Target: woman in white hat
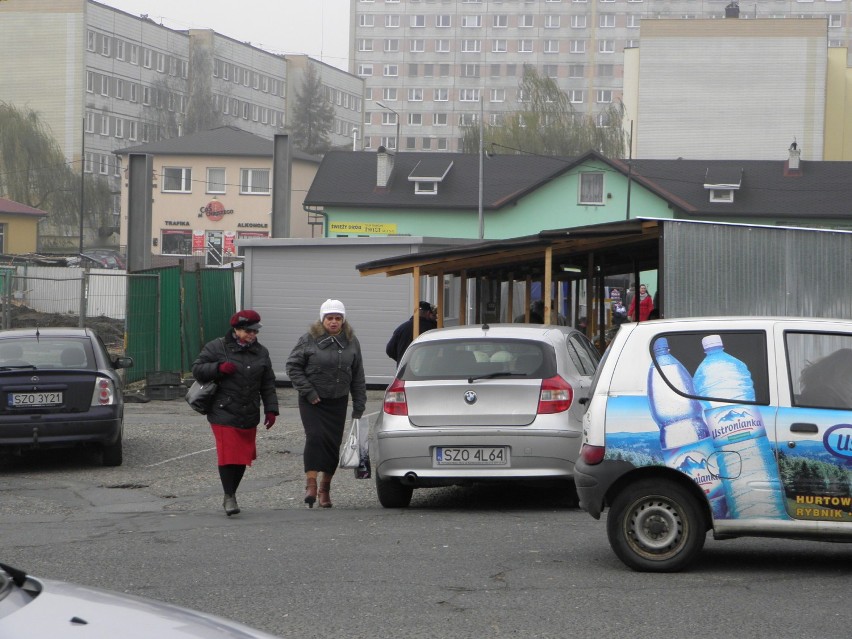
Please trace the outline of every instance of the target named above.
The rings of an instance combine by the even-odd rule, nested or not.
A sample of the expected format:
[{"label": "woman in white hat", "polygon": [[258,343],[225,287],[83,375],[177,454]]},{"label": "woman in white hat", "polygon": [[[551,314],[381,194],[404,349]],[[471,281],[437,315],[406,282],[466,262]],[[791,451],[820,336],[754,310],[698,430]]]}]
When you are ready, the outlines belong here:
[{"label": "woman in white hat", "polygon": [[319,318],[299,340],[286,361],[286,370],[291,382],[299,395],[299,410],[305,433],[304,466],[306,477],[305,503],[312,508],[318,497],[320,507],[331,508],[330,483],[338,465],[340,447],[345,426],[349,394],[353,401],[352,418],[361,418],[366,406],[366,385],[360,345],[346,317],[345,307],[341,301],[328,299],[321,306]]}]

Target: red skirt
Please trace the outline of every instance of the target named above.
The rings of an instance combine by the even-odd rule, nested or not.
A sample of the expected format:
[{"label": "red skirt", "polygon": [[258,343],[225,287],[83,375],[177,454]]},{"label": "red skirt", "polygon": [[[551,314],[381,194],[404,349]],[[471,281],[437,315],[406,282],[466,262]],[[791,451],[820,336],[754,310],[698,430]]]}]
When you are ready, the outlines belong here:
[{"label": "red skirt", "polygon": [[253,460],[257,458],[256,443],[257,428],[249,428],[245,429],[210,423],[215,439],[219,466],[228,465],[239,465],[250,466]]}]

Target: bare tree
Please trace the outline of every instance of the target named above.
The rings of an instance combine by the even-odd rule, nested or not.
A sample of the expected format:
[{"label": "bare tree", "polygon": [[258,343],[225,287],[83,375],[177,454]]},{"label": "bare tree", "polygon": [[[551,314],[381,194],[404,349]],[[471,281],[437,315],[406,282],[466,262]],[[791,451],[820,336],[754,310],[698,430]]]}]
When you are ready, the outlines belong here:
[{"label": "bare tree", "polygon": [[332,127],[334,119],[334,108],[325,95],[320,79],[313,65],[308,65],[301,88],[297,93],[292,130],[292,142],[295,147],[309,154],[322,154],[329,150],[330,144],[329,132]]},{"label": "bare tree", "polygon": [[184,135],[223,126],[221,115],[214,108],[212,81],[213,56],[210,48],[205,44],[198,42],[193,42],[190,54],[189,68],[190,72],[186,113],[184,119]]},{"label": "bare tree", "polygon": [[[595,114],[581,114],[575,110],[568,97],[551,78],[540,76],[533,67],[526,67],[519,86],[522,103],[526,108],[518,112],[506,114],[502,125],[487,127],[484,143],[492,144],[496,152],[506,149],[514,149],[529,153],[544,155],[575,156],[593,149],[608,157],[623,157],[626,150],[627,137],[622,125],[624,110],[622,103],[615,104]],[[475,122],[462,126],[462,152],[477,153],[479,146],[479,125]]]}]

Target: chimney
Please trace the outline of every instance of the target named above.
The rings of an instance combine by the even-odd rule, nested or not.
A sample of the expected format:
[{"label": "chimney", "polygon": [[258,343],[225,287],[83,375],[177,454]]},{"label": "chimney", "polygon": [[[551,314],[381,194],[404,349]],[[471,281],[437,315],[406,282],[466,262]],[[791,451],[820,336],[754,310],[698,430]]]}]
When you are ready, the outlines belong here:
[{"label": "chimney", "polygon": [[733,1],[725,7],[725,18],[739,18],[740,10],[738,3],[735,1]]},{"label": "chimney", "polygon": [[788,177],[797,177],[802,175],[800,164],[800,158],[801,152],[794,137],[794,141],[789,148],[789,155],[788,160],[785,164],[784,175]]},{"label": "chimney", "polygon": [[380,189],[387,189],[393,169],[394,163],[394,155],[388,152],[384,146],[380,146],[377,150],[377,178],[376,187]]}]

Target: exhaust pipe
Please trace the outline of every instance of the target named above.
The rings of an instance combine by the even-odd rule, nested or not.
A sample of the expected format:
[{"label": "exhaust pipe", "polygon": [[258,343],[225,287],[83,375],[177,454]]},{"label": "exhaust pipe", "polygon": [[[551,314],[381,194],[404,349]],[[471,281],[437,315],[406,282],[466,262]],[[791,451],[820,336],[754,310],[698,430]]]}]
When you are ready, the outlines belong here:
[{"label": "exhaust pipe", "polygon": [[404,476],[400,482],[405,486],[415,486],[418,480],[418,477],[415,472],[409,470]]}]

